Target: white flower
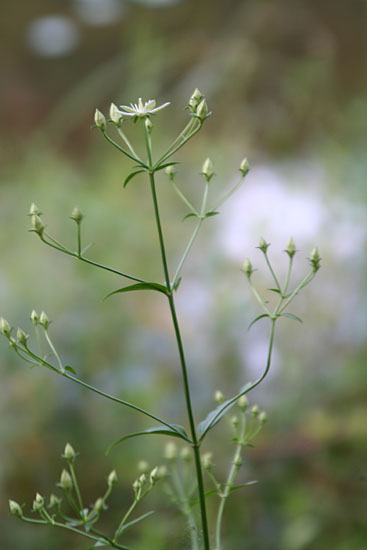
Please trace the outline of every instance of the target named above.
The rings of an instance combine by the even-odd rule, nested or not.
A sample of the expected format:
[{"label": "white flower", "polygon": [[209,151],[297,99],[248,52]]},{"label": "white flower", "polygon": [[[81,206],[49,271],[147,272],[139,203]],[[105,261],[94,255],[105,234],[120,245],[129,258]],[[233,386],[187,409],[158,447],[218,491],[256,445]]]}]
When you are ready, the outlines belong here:
[{"label": "white flower", "polygon": [[136,117],[143,118],[150,115],[150,114],[154,114],[164,108],[170,104],[170,102],[165,103],[158,107],[156,107],[156,100],[150,100],[144,103],[140,97],[137,104],[130,104],[130,106],[122,105],[120,107],[120,111],[121,115],[129,117]]}]

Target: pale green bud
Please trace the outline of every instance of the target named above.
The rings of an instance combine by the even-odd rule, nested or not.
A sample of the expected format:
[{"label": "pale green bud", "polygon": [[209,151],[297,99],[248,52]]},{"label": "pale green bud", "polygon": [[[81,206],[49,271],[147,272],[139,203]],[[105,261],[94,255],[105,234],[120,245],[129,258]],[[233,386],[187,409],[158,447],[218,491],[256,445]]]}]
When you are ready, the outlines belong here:
[{"label": "pale green bud", "polygon": [[139,477],[138,479],[141,486],[143,486],[146,482],[147,481],[147,477],[145,473],[142,473]]},{"label": "pale green bud", "polygon": [[288,240],[285,251],[289,256],[291,258],[295,255],[296,251],[296,246],[293,238],[292,237]]},{"label": "pale green bud", "polygon": [[83,215],[78,207],[74,207],[73,211],[72,212],[71,219],[72,219],[78,224],[80,224],[84,216]]},{"label": "pale green bud", "polygon": [[68,443],[65,446],[63,457],[69,462],[74,462],[76,455],[76,454],[72,446]]},{"label": "pale green bud", "polygon": [[245,177],[249,171],[250,170],[249,165],[247,158],[244,158],[241,163],[239,169],[243,177]]},{"label": "pale green bud", "polygon": [[183,447],[180,452],[180,455],[181,459],[187,462],[191,459],[191,454],[189,448],[185,447]]},{"label": "pale green bud", "polygon": [[9,506],[11,514],[21,518],[23,517],[23,513],[21,507],[16,501],[9,499]]},{"label": "pale green bud", "polygon": [[177,449],[176,444],[172,442],[168,442],[165,447],[164,455],[167,460],[175,460],[177,457]]},{"label": "pale green bud", "polygon": [[237,416],[233,416],[231,419],[231,423],[234,428],[237,428],[239,424],[239,421]]},{"label": "pale green bud", "polygon": [[11,328],[8,322],[2,317],[0,317],[0,332],[5,336],[9,338],[11,334]]},{"label": "pale green bud", "polygon": [[242,271],[248,276],[246,277],[251,277],[251,276],[253,272],[253,268],[251,263],[249,259],[247,258],[244,262],[242,267]]},{"label": "pale green bud", "polygon": [[242,459],[240,455],[237,455],[234,459],[233,464],[238,468],[240,468],[241,467],[243,463]]},{"label": "pale green bud", "polygon": [[219,390],[216,390],[214,398],[216,403],[220,404],[223,403],[224,399],[223,393]]},{"label": "pale green bud", "polygon": [[24,346],[27,346],[27,341],[29,337],[22,329],[18,328],[17,331],[16,336],[19,343]]},{"label": "pale green bud", "polygon": [[150,133],[153,127],[153,125],[150,119],[149,118],[145,118],[145,123],[144,121],[145,127],[148,133]]},{"label": "pale green bud", "polygon": [[259,415],[258,419],[261,424],[265,424],[265,423],[267,420],[267,415],[265,411],[262,411]]},{"label": "pale green bud", "polygon": [[212,458],[212,454],[211,452],[207,452],[202,455],[202,465],[205,470],[211,470],[213,466]]},{"label": "pale green bud", "polygon": [[33,230],[38,234],[41,236],[44,230],[45,226],[38,214],[33,214],[31,218],[31,222]]},{"label": "pale green bud", "polygon": [[96,109],[94,117],[94,120],[96,125],[99,129],[104,130],[106,126],[106,121],[105,117],[102,112],[97,109]]},{"label": "pale green bud", "polygon": [[146,473],[147,473],[149,469],[149,465],[147,461],[145,460],[140,460],[138,463],[137,467],[139,472]]},{"label": "pale green bud", "polygon": [[109,113],[110,118],[112,122],[118,126],[120,125],[122,119],[122,115],[117,106],[113,103],[111,103]]},{"label": "pale green bud", "polygon": [[111,471],[111,472],[108,477],[108,484],[110,487],[117,483],[118,482],[118,478],[117,475],[116,470]]},{"label": "pale green bud", "polygon": [[103,497],[102,499],[101,497],[97,499],[94,505],[94,509],[97,513],[101,513],[105,508]]},{"label": "pale green bud", "polygon": [[67,491],[72,489],[73,485],[72,479],[68,471],[64,469],[61,474],[60,480],[59,484],[61,488]]},{"label": "pale green bud", "polygon": [[263,237],[261,237],[258,248],[265,254],[266,253],[268,248],[270,245],[270,243],[267,243]]},{"label": "pale green bud", "polygon": [[58,506],[61,502],[61,499],[56,496],[53,494],[51,494],[50,497],[49,508],[53,508]]},{"label": "pale green bud", "polygon": [[190,98],[189,103],[189,107],[191,111],[195,113],[200,102],[202,101],[203,97],[203,96],[198,88],[196,88]]},{"label": "pale green bud", "polygon": [[207,118],[208,114],[208,108],[207,103],[205,98],[203,99],[202,99],[198,106],[196,111],[196,115],[199,119],[203,121]]},{"label": "pale green bud", "polygon": [[159,478],[158,467],[155,467],[150,473],[149,478],[150,484],[153,485],[159,480]]},{"label": "pale green bud", "polygon": [[192,98],[198,100],[196,101],[201,101],[203,97],[203,95],[198,88],[195,88],[195,89],[191,97]]},{"label": "pale green bud", "polygon": [[310,257],[310,261],[314,272],[318,271],[320,267],[321,259],[317,248],[314,248],[311,252]]},{"label": "pale green bud", "polygon": [[42,311],[39,319],[39,323],[46,331],[49,325],[49,320],[47,314],[43,311]]},{"label": "pale green bud", "polygon": [[173,165],[172,165],[165,167],[165,174],[168,176],[171,181],[173,181],[176,174],[176,171]]},{"label": "pale green bud", "polygon": [[34,310],[33,309],[30,318],[34,326],[38,325],[39,317],[36,311]]},{"label": "pale green bud", "polygon": [[255,417],[257,417],[258,416],[260,411],[259,412],[259,408],[258,405],[254,405],[251,409],[251,415]]},{"label": "pale green bud", "polygon": [[208,158],[204,161],[202,168],[201,174],[205,177],[205,179],[209,182],[214,175],[213,165],[211,160],[212,159]]},{"label": "pale green bud", "polygon": [[29,210],[29,215],[36,215],[40,216],[42,213],[38,207],[35,203],[32,203]]},{"label": "pale green bud", "polygon": [[239,398],[237,403],[240,409],[244,411],[248,408],[249,404],[248,400],[245,394]]},{"label": "pale green bud", "polygon": [[33,502],[33,511],[37,512],[41,510],[44,506],[44,498],[38,493],[37,492],[35,500]]},{"label": "pale green bud", "polygon": [[139,480],[140,479],[136,479],[132,485],[132,486],[134,490],[134,494],[135,492],[136,497],[138,497],[141,491],[141,484]]}]

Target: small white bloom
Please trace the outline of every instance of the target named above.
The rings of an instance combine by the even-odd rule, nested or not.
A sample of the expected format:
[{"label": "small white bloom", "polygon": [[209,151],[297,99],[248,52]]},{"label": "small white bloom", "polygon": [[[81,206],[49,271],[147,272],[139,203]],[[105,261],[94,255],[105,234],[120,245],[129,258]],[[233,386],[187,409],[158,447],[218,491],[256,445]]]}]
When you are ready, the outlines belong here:
[{"label": "small white bloom", "polygon": [[144,103],[140,97],[137,104],[130,103],[130,106],[125,105],[121,105],[119,111],[122,116],[131,117],[136,117],[143,118],[149,116],[150,114],[154,114],[164,108],[170,104],[170,102],[167,102],[156,108],[156,100],[150,100]]}]

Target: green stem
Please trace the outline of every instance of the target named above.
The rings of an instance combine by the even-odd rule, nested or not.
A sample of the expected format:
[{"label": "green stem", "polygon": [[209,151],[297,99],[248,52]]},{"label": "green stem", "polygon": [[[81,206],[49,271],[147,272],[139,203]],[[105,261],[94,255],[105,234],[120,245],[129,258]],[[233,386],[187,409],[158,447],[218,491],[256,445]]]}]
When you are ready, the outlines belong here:
[{"label": "green stem", "polygon": [[81,249],[82,251],[81,244],[81,224],[79,223],[77,223],[77,254],[80,259],[81,255]]},{"label": "green stem", "polygon": [[171,183],[174,189],[178,195],[189,208],[193,214],[194,214],[198,217],[199,217],[199,213],[196,210],[191,203],[181,191],[173,180]]},{"label": "green stem", "polygon": [[174,288],[179,276],[184,263],[191,249],[203,221],[203,218],[200,218],[196,226],[188,244],[182,257],[180,261],[173,279],[172,287]]},{"label": "green stem", "polygon": [[281,287],[278,279],[272,267],[270,262],[266,251],[265,250],[264,254],[266,262],[273,278],[279,291],[281,291]]},{"label": "green stem", "polygon": [[194,515],[187,496],[179,473],[175,464],[172,469],[173,475],[173,481],[174,481],[181,505],[180,507],[182,512],[187,518],[188,523],[190,531],[192,550],[199,550],[198,533],[197,527]]},{"label": "green stem", "polygon": [[252,282],[251,277],[252,276],[248,277],[250,287],[254,295],[260,304],[271,317],[271,313],[270,311],[266,305],[257,291],[253,283]]},{"label": "green stem", "polygon": [[185,145],[201,128],[202,126],[202,122],[198,121],[199,123],[196,128],[193,129],[183,141],[163,155],[159,161],[155,164],[154,168],[156,169],[165,161]]},{"label": "green stem", "polygon": [[282,313],[293,299],[303,287],[307,285],[313,278],[315,274],[314,272],[311,272],[304,278],[294,290],[289,297],[284,303],[277,313]]},{"label": "green stem", "polygon": [[179,135],[172,143],[168,149],[161,157],[157,162],[155,166],[159,166],[164,160],[171,152],[174,148],[179,140],[185,140],[186,138],[186,132],[188,132],[189,133],[194,125],[195,121],[195,117],[192,117],[189,122],[182,131]]},{"label": "green stem", "polygon": [[48,334],[47,329],[44,329],[44,331],[45,337],[52,351],[55,356],[59,366],[60,372],[64,374],[65,370],[62,363],[60,358],[50,338]]},{"label": "green stem", "polygon": [[118,527],[115,532],[113,540],[113,542],[117,542],[117,540],[121,534],[121,531],[126,522],[134,510],[139,501],[135,498],[134,501],[128,510],[123,517]]},{"label": "green stem", "polygon": [[184,387],[185,398],[190,427],[197,479],[200,504],[204,545],[205,550],[209,550],[210,547],[206,511],[205,494],[199,449],[200,444],[197,438],[189,388],[188,376],[182,341],[176,313],[174,301],[170,286],[170,282],[163,236],[160,218],[154,178],[154,173],[149,173],[150,179],[154,210],[158,234],[161,254],[163,267],[166,283],[167,293],[175,334],[179,354]]},{"label": "green stem", "polygon": [[240,179],[240,180],[229,192],[223,196],[221,200],[217,203],[215,207],[212,208],[213,211],[217,210],[217,209],[233,195],[243,183],[245,179],[245,176],[241,176]]},{"label": "green stem", "polygon": [[70,461],[69,463],[69,467],[71,474],[71,478],[72,476],[73,483],[77,497],[78,502],[80,510],[82,511],[84,508],[83,502],[82,499],[81,494],[77,480],[75,473],[75,470],[73,465]]},{"label": "green stem", "polygon": [[138,158],[134,156],[129,153],[117,143],[107,135],[107,133],[103,130],[101,130],[103,135],[107,141],[113,145],[116,148],[130,159],[137,163],[143,167],[146,168],[146,167],[142,161]]},{"label": "green stem", "polygon": [[133,156],[137,159],[143,164],[140,158],[135,151],[132,146],[126,135],[121,129],[122,128],[117,127],[118,132],[121,137],[125,142]]}]

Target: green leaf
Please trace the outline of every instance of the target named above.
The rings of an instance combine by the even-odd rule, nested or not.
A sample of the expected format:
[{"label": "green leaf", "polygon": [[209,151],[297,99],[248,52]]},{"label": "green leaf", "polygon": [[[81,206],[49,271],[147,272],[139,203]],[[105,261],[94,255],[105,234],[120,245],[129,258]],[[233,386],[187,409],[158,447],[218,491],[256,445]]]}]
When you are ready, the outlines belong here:
[{"label": "green leaf", "polygon": [[219,212],[215,211],[210,211],[212,212],[208,212],[205,214],[205,218],[214,216],[220,214]]},{"label": "green leaf", "polygon": [[115,294],[126,292],[142,290],[153,290],[161,292],[165,294],[166,295],[168,295],[167,290],[167,288],[163,285],[156,283],[150,282],[146,282],[144,283],[139,283],[123,287],[112,292],[105,296],[104,299],[105,300],[109,297]]},{"label": "green leaf", "polygon": [[284,313],[279,315],[280,316],[284,316],[294,320],[296,320],[301,323],[303,323],[302,319],[293,314],[289,313]]},{"label": "green leaf", "polygon": [[94,545],[88,548],[90,549],[87,550],[92,550],[97,547],[106,547],[108,544],[106,540],[100,539]]},{"label": "green leaf", "polygon": [[267,290],[280,294],[282,294],[281,290],[273,288],[271,288],[267,289]]},{"label": "green leaf", "polygon": [[240,396],[245,394],[252,386],[254,382],[250,382],[242,387],[238,395],[233,398],[229,399],[225,401],[209,413],[205,419],[198,425],[198,432],[201,440],[207,432],[214,427],[231,408],[235,405],[237,401]]},{"label": "green leaf", "polygon": [[141,521],[150,516],[154,513],[154,511],[150,511],[127,523],[119,530],[118,535],[119,536],[125,531],[129,528]]},{"label": "green leaf", "polygon": [[243,484],[237,485],[232,487],[229,492],[230,494],[235,491],[241,488],[252,485],[258,483],[257,479]]},{"label": "green leaf", "polygon": [[130,181],[137,175],[146,171],[143,169],[142,169],[135,171],[128,175],[124,181],[123,186],[124,189]]},{"label": "green leaf", "polygon": [[124,441],[131,438],[146,435],[154,434],[167,435],[174,437],[177,437],[182,439],[189,440],[184,428],[178,425],[172,424],[172,429],[163,426],[159,427],[150,428],[146,430],[132,433],[126,435],[112,443],[106,450],[106,455],[108,455],[113,448]]},{"label": "green leaf", "polygon": [[81,255],[82,255],[95,243],[90,243],[84,247],[81,251]]},{"label": "green leaf", "polygon": [[188,213],[190,214],[185,215],[182,221],[185,221],[187,218],[192,217],[198,217],[197,214],[193,213]]},{"label": "green leaf", "polygon": [[183,277],[179,277],[175,282],[171,284],[171,287],[173,291],[177,291],[178,288],[181,282],[182,278]]},{"label": "green leaf", "polygon": [[77,373],[75,369],[70,366],[65,366],[64,369],[70,372],[75,375],[77,375]]},{"label": "green leaf", "polygon": [[269,317],[269,314],[262,314],[260,315],[253,320],[248,327],[248,329],[249,331],[251,327],[259,320],[266,317]]},{"label": "green leaf", "polygon": [[179,162],[175,161],[177,162],[171,162],[163,164],[153,170],[156,171],[154,172],[159,171],[165,169],[167,167],[179,164]]}]

